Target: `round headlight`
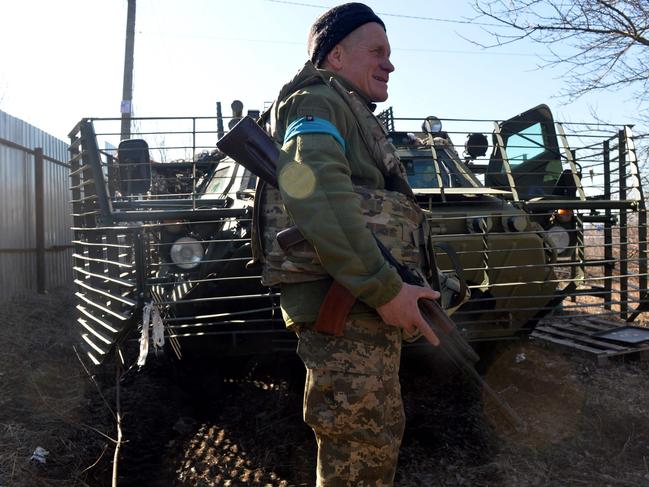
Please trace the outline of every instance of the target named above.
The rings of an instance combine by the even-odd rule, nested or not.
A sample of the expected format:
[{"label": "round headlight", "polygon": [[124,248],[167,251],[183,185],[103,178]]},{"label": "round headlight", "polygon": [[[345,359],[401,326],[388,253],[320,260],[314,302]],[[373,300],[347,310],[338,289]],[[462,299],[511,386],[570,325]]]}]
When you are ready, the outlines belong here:
[{"label": "round headlight", "polygon": [[563,227],[558,225],[554,225],[547,230],[547,236],[548,238],[555,248],[558,254],[562,253],[569,247],[570,243],[570,236],[568,230]]},{"label": "round headlight", "polygon": [[201,243],[197,239],[190,237],[184,237],[177,239],[171,247],[170,253],[170,257],[173,263],[182,269],[186,269],[187,270],[195,268],[201,261],[204,255],[204,249]]},{"label": "round headlight", "polygon": [[432,134],[436,134],[442,131],[442,122],[438,118],[433,116],[428,116],[422,124],[422,129],[425,133]]},{"label": "round headlight", "polygon": [[472,133],[467,136],[465,144],[465,152],[469,155],[471,159],[484,156],[488,150],[489,144],[487,137],[481,133]]},{"label": "round headlight", "polygon": [[528,220],[526,215],[512,215],[503,217],[503,225],[506,230],[512,232],[522,232],[526,229],[528,224]]}]

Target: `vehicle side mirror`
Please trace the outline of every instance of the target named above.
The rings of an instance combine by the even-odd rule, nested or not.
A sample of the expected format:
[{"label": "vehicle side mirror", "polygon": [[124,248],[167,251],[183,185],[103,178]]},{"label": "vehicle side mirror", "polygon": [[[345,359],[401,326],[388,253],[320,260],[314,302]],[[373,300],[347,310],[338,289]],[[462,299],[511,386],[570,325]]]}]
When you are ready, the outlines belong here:
[{"label": "vehicle side mirror", "polygon": [[123,195],[131,195],[144,194],[150,189],[151,183],[151,170],[148,144],[143,139],[128,139],[120,142],[118,149],[118,158],[120,177],[120,190]]}]

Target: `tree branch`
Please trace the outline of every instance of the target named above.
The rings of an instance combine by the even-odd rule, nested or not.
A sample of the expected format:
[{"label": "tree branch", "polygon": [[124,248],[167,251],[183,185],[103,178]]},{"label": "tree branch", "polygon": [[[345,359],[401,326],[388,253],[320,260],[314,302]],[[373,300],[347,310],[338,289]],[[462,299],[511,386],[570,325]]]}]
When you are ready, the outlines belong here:
[{"label": "tree branch", "polygon": [[[647,101],[649,94],[646,76],[649,63],[649,9],[639,0],[575,0],[568,2],[561,0],[475,0],[474,9],[480,17],[487,17],[501,26],[491,30],[485,29],[495,40],[494,44],[473,43],[487,49],[523,41],[529,39],[547,48],[551,58],[544,60],[546,66],[566,65],[572,67],[565,73],[571,87],[568,95],[576,98],[586,93],[626,85],[640,85],[641,101]],[[553,49],[558,45],[562,49]]]}]

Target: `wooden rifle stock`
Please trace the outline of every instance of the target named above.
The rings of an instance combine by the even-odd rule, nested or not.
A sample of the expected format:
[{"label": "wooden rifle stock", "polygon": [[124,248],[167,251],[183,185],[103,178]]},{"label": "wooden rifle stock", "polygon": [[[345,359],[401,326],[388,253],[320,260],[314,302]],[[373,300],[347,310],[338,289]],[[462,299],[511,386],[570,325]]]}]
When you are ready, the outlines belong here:
[{"label": "wooden rifle stock", "polygon": [[276,144],[251,117],[247,116],[242,119],[215,144],[223,152],[264,181],[277,189],[276,162],[279,157],[279,149]]}]

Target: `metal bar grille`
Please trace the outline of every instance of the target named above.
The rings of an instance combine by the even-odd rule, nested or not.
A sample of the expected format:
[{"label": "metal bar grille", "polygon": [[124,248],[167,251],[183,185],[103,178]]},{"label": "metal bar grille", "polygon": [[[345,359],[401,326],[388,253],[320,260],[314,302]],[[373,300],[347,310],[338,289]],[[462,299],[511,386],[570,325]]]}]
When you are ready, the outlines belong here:
[{"label": "metal bar grille", "polygon": [[[132,135],[146,141],[145,149],[121,148],[114,120],[83,121],[71,135],[70,183],[74,217],[74,272],[79,302],[79,325],[88,359],[97,365],[105,360],[123,338],[137,332],[144,304],[153,303],[160,312],[176,353],[185,341],[226,338],[232,348],[248,344],[263,351],[262,337],[286,338],[279,305],[279,291],[260,286],[261,269],[245,265],[251,260],[251,225],[255,177],[214,150],[217,120],[199,117],[134,120],[140,129]],[[430,169],[417,173],[422,179],[431,178],[431,187],[415,192],[420,206],[426,210],[433,242],[443,242],[453,247],[472,296],[453,316],[456,324],[471,341],[503,339],[530,332],[541,318],[552,314],[558,321],[583,317],[634,318],[647,307],[647,252],[646,213],[637,174],[637,162],[629,154],[630,133],[625,130],[612,136],[581,136],[581,145],[567,132],[561,132],[563,152],[557,149],[555,163],[567,172],[566,185],[559,194],[538,198],[522,197],[534,192],[524,178],[535,173],[519,169],[522,160],[508,156],[507,139],[499,133],[492,153],[506,163],[500,173],[506,188],[482,188],[479,181],[469,188],[457,183],[447,160],[455,161],[459,179],[486,178],[491,172],[489,158],[467,165],[445,144],[420,147],[401,149],[403,159],[431,159]],[[449,274],[456,270],[451,258],[439,250],[436,261]],[[135,157],[137,150],[146,150],[146,157]],[[403,120],[388,117],[393,127]]]}]

